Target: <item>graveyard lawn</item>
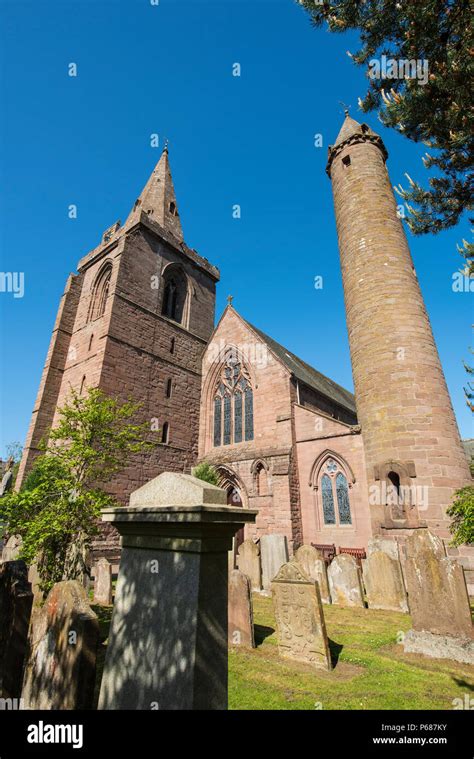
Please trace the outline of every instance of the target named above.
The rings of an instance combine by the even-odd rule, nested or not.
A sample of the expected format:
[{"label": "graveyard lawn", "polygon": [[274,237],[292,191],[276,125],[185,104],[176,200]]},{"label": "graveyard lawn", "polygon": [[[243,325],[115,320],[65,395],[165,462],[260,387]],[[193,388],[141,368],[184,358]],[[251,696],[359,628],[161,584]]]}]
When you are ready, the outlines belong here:
[{"label": "graveyard lawn", "polygon": [[323,709],[387,709],[400,710],[452,709],[464,700],[465,693],[470,696],[474,687],[474,668],[449,661],[431,659],[415,654],[405,654],[396,641],[411,625],[410,616],[401,613],[323,605],[334,666],[333,672],[317,671],[308,666],[279,658],[275,621],[271,599],[254,592],[253,596],[256,649],[252,650],[231,647],[229,653],[229,708],[234,710]]},{"label": "graveyard lawn", "polygon": [[[412,710],[453,709],[453,700],[457,698],[463,704],[466,693],[470,696],[474,687],[474,670],[468,666],[447,661],[430,659],[417,654],[405,654],[401,646],[396,643],[397,636],[411,627],[410,616],[401,613],[324,605],[326,624],[335,668],[330,672],[317,671],[308,666],[279,658],[275,624],[271,598],[253,593],[256,650],[250,650],[233,647],[229,648],[229,708],[234,710],[337,709],[393,709]],[[97,661],[96,704],[104,660],[112,607],[93,605],[93,609],[99,618],[101,644]]]}]

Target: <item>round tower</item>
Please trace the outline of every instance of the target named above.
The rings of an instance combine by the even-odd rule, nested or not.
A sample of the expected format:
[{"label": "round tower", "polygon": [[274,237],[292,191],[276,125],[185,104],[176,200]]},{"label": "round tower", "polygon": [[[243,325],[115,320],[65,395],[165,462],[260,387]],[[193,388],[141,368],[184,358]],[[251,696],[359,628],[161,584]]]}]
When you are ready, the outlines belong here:
[{"label": "round tower", "polygon": [[386,168],[387,152],[381,138],[365,124],[360,124],[347,115],[335,144],[329,148],[327,172],[332,182],[357,411],[364,442],[373,528],[374,532],[401,537],[414,527],[428,526],[445,539],[449,536],[446,510],[452,499],[453,491],[472,481],[431,328]]}]

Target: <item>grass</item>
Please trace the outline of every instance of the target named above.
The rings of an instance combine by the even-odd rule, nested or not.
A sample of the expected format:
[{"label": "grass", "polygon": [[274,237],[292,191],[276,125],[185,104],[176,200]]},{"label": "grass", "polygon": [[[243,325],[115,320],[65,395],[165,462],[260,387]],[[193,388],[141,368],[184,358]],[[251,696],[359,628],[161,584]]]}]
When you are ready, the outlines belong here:
[{"label": "grass", "polygon": [[[435,660],[415,654],[406,654],[396,642],[400,632],[407,631],[411,625],[410,617],[403,614],[356,608],[346,609],[334,606],[323,606],[334,665],[332,672],[317,671],[305,665],[280,658],[271,599],[254,593],[254,617],[257,648],[252,650],[231,647],[229,651],[229,710],[295,710],[334,709],[367,710],[373,709],[412,710],[453,709],[453,698],[462,698],[474,690],[474,668],[445,660]],[[96,703],[105,656],[106,642],[113,607],[93,605],[93,609],[99,618],[101,644],[99,650],[97,666]]]},{"label": "grass", "polygon": [[238,710],[283,709],[341,709],[362,710],[366,709],[411,710],[453,709],[452,699],[471,694],[474,687],[474,668],[444,660],[435,660],[413,654],[405,654],[402,647],[396,642],[400,632],[408,630],[411,625],[409,616],[397,613],[355,608],[347,609],[334,606],[324,606],[325,619],[335,668],[329,673],[318,671],[304,665],[279,658],[274,616],[271,599],[254,593],[254,615],[257,649],[245,650],[234,647],[229,651],[229,708]]}]

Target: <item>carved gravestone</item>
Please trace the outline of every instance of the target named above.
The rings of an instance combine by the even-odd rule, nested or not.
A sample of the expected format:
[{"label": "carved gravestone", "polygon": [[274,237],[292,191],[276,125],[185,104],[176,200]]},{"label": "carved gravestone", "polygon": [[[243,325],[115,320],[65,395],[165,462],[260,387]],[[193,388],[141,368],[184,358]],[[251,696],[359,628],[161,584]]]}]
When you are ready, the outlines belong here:
[{"label": "carved gravestone", "polygon": [[261,590],[262,586],[260,552],[260,546],[250,539],[247,539],[239,546],[237,560],[238,569],[249,577],[252,590]]},{"label": "carved gravestone", "polygon": [[300,565],[307,576],[318,583],[322,602],[327,604],[331,603],[331,599],[330,595],[326,564],[322,557],[322,553],[310,545],[303,545],[295,552],[295,558]]},{"label": "carved gravestone", "polygon": [[[371,545],[372,541],[369,541],[368,556],[362,563],[363,577],[369,608],[404,612],[408,612],[408,607],[406,593],[401,565],[398,556],[398,545],[393,541],[385,541]],[[386,546],[383,544],[391,544]]]},{"label": "carved gravestone", "polygon": [[107,605],[112,605],[112,567],[110,563],[107,559],[102,557],[98,561],[95,566],[94,595],[94,602],[98,604]]},{"label": "carved gravestone", "polygon": [[292,561],[282,566],[271,584],[278,638],[279,653],[282,657],[306,663],[318,669],[330,670],[332,666],[323,610],[318,585],[306,576],[297,561]]},{"label": "carved gravestone", "polygon": [[418,529],[407,539],[405,572],[409,604],[413,627],[406,635],[403,642],[405,651],[424,654],[436,658],[447,658],[474,665],[474,653],[473,630],[469,602],[463,568],[453,558],[447,558],[442,540],[425,529]]},{"label": "carved gravestone", "polygon": [[250,648],[255,648],[253,620],[253,613],[250,580],[248,576],[238,570],[232,570],[229,575],[228,614],[228,641],[229,645],[237,645]]},{"label": "carved gravestone", "polygon": [[346,607],[365,607],[360,570],[355,559],[351,555],[345,554],[338,554],[332,561],[329,567],[328,572],[329,586],[332,602],[334,604]]},{"label": "carved gravestone", "polygon": [[272,534],[270,535],[263,535],[260,539],[261,562],[262,568],[262,585],[265,590],[269,590],[273,579],[276,575],[282,565],[288,562],[289,556],[286,535]]},{"label": "carved gravestone", "polygon": [[28,645],[28,654],[23,683],[22,697],[26,709],[87,709],[92,707],[94,690],[96,665],[96,654],[99,637],[99,626],[97,617],[89,606],[85,590],[78,581],[64,581],[54,585],[41,609],[36,611],[32,617]]},{"label": "carved gravestone", "polygon": [[5,698],[19,698],[21,691],[23,667],[27,646],[29,624],[33,599],[33,595],[27,575],[27,566],[22,560],[4,562],[0,564],[0,697]]}]

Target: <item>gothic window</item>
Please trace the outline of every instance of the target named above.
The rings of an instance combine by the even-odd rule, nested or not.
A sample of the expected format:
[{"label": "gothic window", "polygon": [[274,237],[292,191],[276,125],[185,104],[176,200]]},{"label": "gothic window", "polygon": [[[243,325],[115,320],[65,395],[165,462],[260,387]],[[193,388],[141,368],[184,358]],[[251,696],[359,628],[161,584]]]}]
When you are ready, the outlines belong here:
[{"label": "gothic window", "polygon": [[168,444],[169,440],[169,424],[170,423],[166,422],[163,424],[162,433],[162,438],[161,442],[164,444]]},{"label": "gothic window", "polygon": [[85,374],[82,378],[80,388],[79,394],[81,397],[84,391],[86,379],[86,378]]},{"label": "gothic window", "polygon": [[169,398],[171,397],[172,391],[172,380],[170,379],[167,380],[166,389],[166,397]]},{"label": "gothic window", "polygon": [[104,315],[109,290],[112,270],[112,264],[106,264],[101,270],[98,275],[93,286],[88,315],[88,321],[92,321]]},{"label": "gothic window", "polygon": [[227,445],[252,440],[254,436],[253,421],[253,394],[248,373],[242,363],[230,352],[225,361],[216,384],[214,398],[214,446]]},{"label": "gothic window", "polygon": [[[341,466],[334,458],[330,457],[325,462],[320,471],[320,482],[321,498],[324,524],[329,525],[352,525],[349,494],[349,488],[346,475],[343,471]],[[337,514],[335,506],[337,502]]]},{"label": "gothic window", "polygon": [[166,267],[163,277],[164,284],[162,306],[162,314],[176,322],[182,323],[184,314],[187,295],[187,283],[185,275],[178,266]]}]

